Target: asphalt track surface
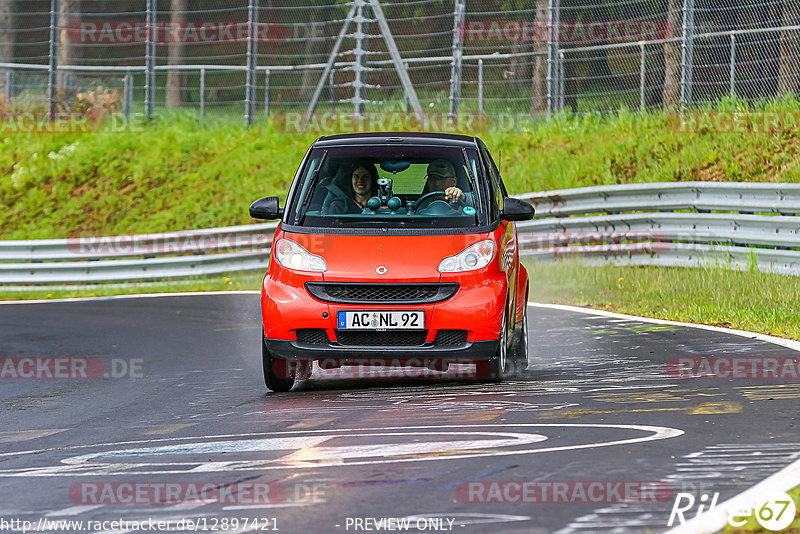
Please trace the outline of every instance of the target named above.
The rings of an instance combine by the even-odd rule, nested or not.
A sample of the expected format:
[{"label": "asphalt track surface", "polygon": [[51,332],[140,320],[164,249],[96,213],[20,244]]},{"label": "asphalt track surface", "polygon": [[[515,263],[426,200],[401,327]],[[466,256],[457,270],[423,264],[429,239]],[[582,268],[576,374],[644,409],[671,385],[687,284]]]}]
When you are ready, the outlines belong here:
[{"label": "asphalt track surface", "polygon": [[[358,532],[378,524],[357,519],[411,518],[411,530],[474,532],[665,532],[676,491],[725,501],[797,459],[799,380],[693,380],[670,378],[665,364],[674,357],[749,356],[798,357],[791,349],[729,334],[531,306],[529,367],[521,377],[497,385],[443,377],[421,378],[316,374],[289,393],[270,393],[263,386],[260,365],[258,295],[231,294],[0,306],[0,357],[95,358],[103,362],[104,374],[126,374],[118,363],[134,364],[134,375],[91,379],[0,379],[0,518],[26,520],[194,520],[219,531],[254,531],[276,527],[282,532]],[[481,482],[486,492],[510,482],[552,483],[569,480],[571,491],[556,502],[514,502],[514,492],[480,503],[481,493],[468,494],[469,483]],[[613,491],[599,501],[571,493],[576,486],[592,483],[661,481],[669,490],[655,502],[615,502]],[[123,483],[144,491],[167,482],[189,487],[236,488],[217,502],[165,502],[151,493],[124,504]],[[246,488],[269,487],[255,505]]]}]

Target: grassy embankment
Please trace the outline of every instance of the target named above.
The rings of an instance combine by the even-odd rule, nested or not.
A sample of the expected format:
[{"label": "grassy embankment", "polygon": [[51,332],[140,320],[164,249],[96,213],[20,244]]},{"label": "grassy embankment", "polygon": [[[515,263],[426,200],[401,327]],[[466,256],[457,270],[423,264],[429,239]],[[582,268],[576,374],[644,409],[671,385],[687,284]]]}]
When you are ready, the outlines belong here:
[{"label": "grassy embankment", "polygon": [[[189,115],[175,115],[127,129],[86,134],[10,135],[0,141],[0,239],[32,239],[88,235],[118,235],[251,223],[246,208],[253,199],[272,194],[284,196],[304,151],[319,133],[288,134],[267,123],[245,130],[238,119],[210,121],[204,125]],[[495,154],[502,149],[502,170],[509,190],[517,192],[620,183],[693,180],[800,182],[800,133],[796,114],[779,122],[772,113],[800,108],[795,100],[762,104],[756,111],[736,102],[724,102],[716,110],[740,112],[737,127],[726,133],[725,121],[691,120],[688,127],[680,127],[676,117],[658,113],[644,115],[624,113],[611,117],[562,117],[521,130],[490,131],[480,134]],[[737,327],[800,339],[800,279],[758,274],[711,270],[566,266],[534,265],[531,299],[585,305],[616,311]],[[21,298],[113,294],[148,291],[258,288],[259,275],[236,275],[225,278],[122,288],[108,287],[78,291],[0,292],[0,298]]]}]

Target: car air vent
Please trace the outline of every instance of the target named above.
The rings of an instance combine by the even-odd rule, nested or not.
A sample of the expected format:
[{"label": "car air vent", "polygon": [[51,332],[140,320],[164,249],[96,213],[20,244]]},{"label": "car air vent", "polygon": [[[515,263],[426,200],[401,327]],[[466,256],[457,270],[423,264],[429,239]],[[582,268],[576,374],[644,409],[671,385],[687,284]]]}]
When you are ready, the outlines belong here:
[{"label": "car air vent", "polygon": [[356,331],[336,330],[337,339],[341,345],[350,346],[370,346],[374,347],[381,346],[419,346],[423,345],[427,336],[427,331],[383,331],[379,332],[369,331]]},{"label": "car air vent", "polygon": [[425,284],[372,284],[350,283],[330,283],[308,282],[306,288],[313,297],[326,302],[362,304],[368,303],[377,304],[422,304],[439,302],[449,299],[458,291],[459,285],[454,283],[448,284],[429,283]]},{"label": "car air vent", "polygon": [[305,344],[328,344],[329,340],[327,334],[324,329],[299,329],[296,331],[298,342]]},{"label": "car air vent", "polygon": [[434,345],[460,345],[466,343],[467,339],[467,331],[463,330],[440,330],[437,334],[434,341]]}]

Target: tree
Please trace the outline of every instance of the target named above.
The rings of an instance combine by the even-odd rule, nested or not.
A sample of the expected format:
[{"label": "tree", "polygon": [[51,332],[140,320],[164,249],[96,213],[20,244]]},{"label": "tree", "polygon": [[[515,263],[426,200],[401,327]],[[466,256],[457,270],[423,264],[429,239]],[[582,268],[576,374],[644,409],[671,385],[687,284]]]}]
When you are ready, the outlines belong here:
[{"label": "tree", "polygon": [[[77,25],[80,18],[80,0],[59,0],[59,31],[58,66],[75,65],[79,54],[79,49],[77,45],[71,41],[68,31],[71,26]],[[72,74],[67,71],[59,70],[57,80],[57,91],[58,99],[62,101],[65,97],[68,89],[66,82],[66,78]]]},{"label": "tree", "polygon": [[[681,53],[680,42],[674,41],[669,41],[664,44],[664,78],[663,101],[664,108],[668,109],[677,107],[680,101],[681,65]],[[669,38],[678,37],[681,35],[681,16],[682,4],[681,0],[668,0],[667,29]]]},{"label": "tree", "polygon": [[[167,75],[166,92],[166,108],[179,107],[182,103],[183,86],[185,85],[186,76],[184,72],[177,70],[169,70]],[[175,39],[173,36],[177,34],[181,36],[181,32],[167,32],[170,37],[168,43],[168,65],[179,65],[184,62],[185,48],[185,44],[181,38]],[[171,25],[175,26],[184,27],[186,20],[186,10],[187,4],[186,0],[171,0]]]},{"label": "tree", "polygon": [[[800,30],[786,30],[781,32],[780,43],[780,53],[778,83],[778,94],[796,94],[800,88]],[[782,22],[783,27],[800,25],[800,3],[796,0],[784,0]]]},{"label": "tree", "polygon": [[[14,29],[13,0],[0,0],[0,62],[14,62],[14,38],[15,34]],[[0,70],[0,75],[5,76],[5,70]],[[5,80],[0,80],[0,83],[5,83]]]},{"label": "tree", "polygon": [[532,68],[531,103],[530,112],[533,115],[542,113],[547,111],[547,46],[545,38],[539,38],[539,36],[545,37],[547,33],[546,28],[546,22],[548,19],[548,0],[536,0],[535,11],[536,9],[535,22],[539,28],[545,29],[535,37],[534,47],[534,51],[537,55],[532,56],[533,63]]}]

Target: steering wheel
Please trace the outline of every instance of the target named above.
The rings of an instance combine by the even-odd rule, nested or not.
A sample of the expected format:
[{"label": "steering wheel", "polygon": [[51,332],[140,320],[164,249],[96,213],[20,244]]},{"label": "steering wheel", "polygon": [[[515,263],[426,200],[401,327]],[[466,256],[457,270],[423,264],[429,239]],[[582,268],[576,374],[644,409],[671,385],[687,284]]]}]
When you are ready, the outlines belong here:
[{"label": "steering wheel", "polygon": [[435,197],[442,197],[442,199],[448,202],[448,206],[452,209],[455,210],[456,203],[450,202],[446,200],[446,195],[444,191],[434,191],[423,195],[416,200],[413,205],[411,209],[412,213],[418,213],[423,207],[421,206],[427,207],[433,202]]}]

